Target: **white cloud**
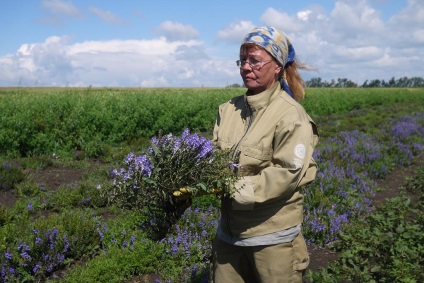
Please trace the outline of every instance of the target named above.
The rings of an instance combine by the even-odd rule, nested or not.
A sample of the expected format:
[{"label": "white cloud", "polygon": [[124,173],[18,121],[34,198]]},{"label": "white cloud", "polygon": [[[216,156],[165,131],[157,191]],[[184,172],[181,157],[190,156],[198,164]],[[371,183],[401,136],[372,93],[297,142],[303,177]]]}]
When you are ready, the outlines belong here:
[{"label": "white cloud", "polygon": [[18,83],[20,85],[37,85],[44,82],[47,78],[51,80],[51,85],[61,85],[72,71],[72,67],[70,59],[67,55],[67,50],[63,47],[68,38],[50,37],[42,44],[23,44],[15,54],[4,57],[0,62],[0,74],[8,74],[8,77],[0,79],[0,85],[13,85]]},{"label": "white cloud", "polygon": [[43,0],[42,2],[42,6],[51,13],[57,15],[66,15],[72,17],[79,17],[81,16],[81,12],[70,2],[66,2],[61,0]]},{"label": "white cloud", "polygon": [[[238,72],[234,65],[231,69],[228,64],[211,59],[205,54],[203,44],[197,40],[179,41],[169,41],[163,37],[150,40],[129,40],[89,41],[71,44],[66,37],[49,37],[43,43],[23,44],[15,54],[0,58],[0,73],[9,75],[0,77],[0,86],[15,85],[29,86],[36,85],[53,86],[57,85],[68,86],[131,86],[135,87],[140,86],[170,87],[175,86],[226,86],[221,83],[229,70],[233,77],[229,84],[238,81]],[[213,63],[213,69],[209,68]]]},{"label": "white cloud", "polygon": [[407,6],[389,20],[389,23],[393,24],[393,25],[424,24],[424,4],[422,0],[408,0],[408,2]]},{"label": "white cloud", "polygon": [[198,60],[204,60],[209,59],[209,57],[206,53],[203,47],[203,46],[198,45],[190,46],[185,45],[181,45],[176,48],[175,53],[175,59],[178,60],[186,61],[190,61],[194,62]]},{"label": "white cloud", "polygon": [[424,27],[423,29],[417,30],[412,32],[412,40],[418,43],[423,43],[424,45]]},{"label": "white cloud", "polygon": [[382,49],[375,46],[357,47],[335,46],[334,45],[332,57],[335,58],[331,62],[338,62],[353,63],[368,62],[376,59],[380,57],[384,53]]},{"label": "white cloud", "polygon": [[391,44],[400,48],[404,48],[414,46],[421,49],[424,45],[424,1],[416,0],[409,0],[407,6],[398,13],[389,19],[387,26],[388,33],[387,36]]},{"label": "white cloud", "polygon": [[166,21],[162,23],[161,23],[157,29],[156,28],[156,32],[158,35],[165,36],[169,41],[186,40],[194,39],[198,38],[199,34],[197,30],[190,25],[185,25],[181,23],[173,21]]},{"label": "white cloud", "polygon": [[[380,13],[365,0],[354,1],[350,0],[340,0],[335,2],[332,10],[328,11],[318,5],[314,5],[293,15],[271,8],[267,9],[261,16],[262,24],[273,25],[283,30],[290,38],[301,60],[318,69],[319,73],[312,73],[305,75],[309,77],[320,76],[326,79],[345,77],[361,83],[366,79],[387,78],[394,76],[404,76],[408,73],[414,76],[424,76],[424,71],[419,66],[424,64],[424,24],[424,2],[419,0],[409,0],[407,6],[385,22]],[[407,48],[412,48],[413,52],[405,52]]]},{"label": "white cloud", "polygon": [[331,14],[332,19],[336,24],[333,29],[351,36],[349,35],[360,33],[366,33],[370,32],[377,33],[383,31],[384,25],[380,17],[379,12],[370,7],[365,0],[361,0],[354,3],[351,1],[339,1],[335,3],[335,7]]},{"label": "white cloud", "polygon": [[98,17],[102,20],[109,23],[116,24],[121,24],[122,22],[122,20],[120,19],[111,12],[96,7],[90,6],[89,6],[88,10],[93,14]]},{"label": "white cloud", "polygon": [[72,18],[81,19],[83,16],[82,12],[70,2],[66,2],[61,0],[43,0],[41,4],[42,4],[42,8],[46,11],[47,15],[41,18],[40,21],[47,24],[58,25],[62,24],[63,20],[67,18]]},{"label": "white cloud", "polygon": [[313,12],[310,10],[303,10],[305,11],[301,11],[297,13],[297,18],[298,18],[303,21],[307,21],[308,20],[310,15]]},{"label": "white cloud", "polygon": [[161,77],[148,79],[143,81],[140,83],[140,87],[150,87],[165,86],[169,85],[169,83],[162,75]]},{"label": "white cloud", "polygon": [[284,12],[280,12],[273,8],[268,8],[261,17],[261,19],[265,25],[269,25],[274,26],[281,29],[286,33],[297,32],[304,30],[304,18],[299,18],[297,15],[291,16]]},{"label": "white cloud", "polygon": [[[257,25],[273,25],[285,31],[290,38],[299,57],[302,61],[318,69],[318,73],[303,73],[305,79],[318,76],[328,80],[345,77],[361,83],[367,79],[388,79],[392,77],[411,76],[424,76],[424,0],[409,0],[404,8],[385,20],[378,10],[373,8],[371,0],[337,0],[330,9],[315,4],[291,14],[272,8],[264,10],[257,23],[246,20],[231,22],[216,33],[214,44],[206,44],[200,37],[199,31],[193,26],[173,21],[162,22],[154,31],[159,36],[151,39],[135,40],[82,41],[70,43],[70,38],[53,36],[47,38],[42,42],[29,42],[21,45],[15,53],[0,57],[0,86],[21,85],[29,85],[122,86],[180,87],[187,86],[223,86],[242,82],[234,62],[238,55],[238,46],[246,34]],[[58,22],[67,18],[79,19],[83,15],[72,3],[58,0],[43,0],[43,6],[50,19],[54,19]],[[91,12],[110,22],[117,20],[112,13],[91,7]]]},{"label": "white cloud", "polygon": [[256,27],[255,26],[252,22],[248,21],[239,21],[241,22],[229,24],[228,27],[225,28],[221,30],[217,33],[217,39],[231,43],[235,43],[238,44],[242,41],[244,36],[251,30]]}]

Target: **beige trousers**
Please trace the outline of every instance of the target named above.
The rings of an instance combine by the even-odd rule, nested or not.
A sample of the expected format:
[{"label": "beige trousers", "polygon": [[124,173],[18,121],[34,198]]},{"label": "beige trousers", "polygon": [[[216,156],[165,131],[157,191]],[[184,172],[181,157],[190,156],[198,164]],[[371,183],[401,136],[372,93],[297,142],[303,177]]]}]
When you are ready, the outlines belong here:
[{"label": "beige trousers", "polygon": [[214,262],[213,271],[213,282],[218,283],[238,283],[236,282],[245,283],[302,283],[302,279],[309,262],[309,257],[304,239],[301,233],[291,242],[267,246],[242,247],[232,245],[222,241],[215,237],[213,244],[213,257]]}]

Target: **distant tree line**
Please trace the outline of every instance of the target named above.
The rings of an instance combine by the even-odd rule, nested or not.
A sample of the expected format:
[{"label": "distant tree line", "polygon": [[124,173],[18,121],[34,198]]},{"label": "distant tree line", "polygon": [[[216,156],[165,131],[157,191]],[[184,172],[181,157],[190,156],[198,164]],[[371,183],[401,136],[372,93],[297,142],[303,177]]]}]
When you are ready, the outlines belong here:
[{"label": "distant tree line", "polygon": [[362,85],[358,85],[358,84],[346,78],[339,78],[336,80],[332,79],[330,82],[324,81],[319,77],[313,78],[305,82],[307,87],[334,87],[338,88],[371,87],[424,87],[424,78],[418,77],[411,77],[413,78],[404,77],[397,79],[393,77],[388,81],[376,79],[374,80],[366,80]]},{"label": "distant tree line", "polygon": [[[397,79],[393,77],[388,81],[376,79],[372,80],[366,80],[361,86],[351,80],[346,78],[339,78],[336,80],[326,81],[319,77],[315,77],[305,82],[307,87],[323,87],[332,88],[330,87],[339,88],[349,88],[364,87],[362,88],[371,87],[424,87],[424,78],[420,77],[415,77],[407,78],[409,77],[404,77]],[[245,85],[236,83],[225,87],[229,88],[241,88]]]}]

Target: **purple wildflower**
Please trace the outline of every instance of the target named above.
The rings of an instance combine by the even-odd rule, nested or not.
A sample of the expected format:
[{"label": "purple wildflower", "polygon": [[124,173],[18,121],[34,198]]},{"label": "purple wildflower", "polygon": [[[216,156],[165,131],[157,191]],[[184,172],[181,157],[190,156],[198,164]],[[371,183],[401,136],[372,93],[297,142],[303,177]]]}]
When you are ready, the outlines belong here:
[{"label": "purple wildflower", "polygon": [[63,237],[63,241],[65,244],[64,248],[63,249],[62,253],[65,253],[69,250],[70,246],[69,242],[68,241],[66,233]]},{"label": "purple wildflower", "polygon": [[8,260],[12,260],[13,258],[12,254],[8,251],[4,254],[4,257]]},{"label": "purple wildflower", "polygon": [[36,264],[33,269],[33,270],[34,275],[41,266],[38,264]]},{"label": "purple wildflower", "polygon": [[99,229],[98,228],[98,233],[101,239],[105,238],[104,237],[104,236],[103,232]]},{"label": "purple wildflower", "polygon": [[197,159],[200,160],[209,156],[212,154],[214,149],[211,141],[207,140],[208,141],[204,141],[197,156]]},{"label": "purple wildflower", "polygon": [[133,235],[130,240],[130,243],[133,244],[136,238],[134,235]]}]

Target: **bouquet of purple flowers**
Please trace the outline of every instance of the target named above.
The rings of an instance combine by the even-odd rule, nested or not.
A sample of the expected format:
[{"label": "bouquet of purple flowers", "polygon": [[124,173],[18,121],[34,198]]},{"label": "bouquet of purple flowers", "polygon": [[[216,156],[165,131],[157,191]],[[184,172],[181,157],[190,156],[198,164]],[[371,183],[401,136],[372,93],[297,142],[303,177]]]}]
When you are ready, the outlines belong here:
[{"label": "bouquet of purple flowers", "polygon": [[[220,150],[215,150],[211,141],[195,133],[191,134],[189,130],[185,129],[180,137],[171,134],[152,138],[149,148],[142,155],[128,154],[124,161],[124,167],[120,169],[112,169],[111,174],[113,181],[112,185],[107,193],[110,201],[116,203],[125,208],[145,212],[150,222],[150,228],[155,227],[161,237],[174,224],[191,204],[191,198],[199,195],[222,193],[232,193],[233,184],[236,179],[230,151]],[[186,197],[181,197],[182,193]]]}]

